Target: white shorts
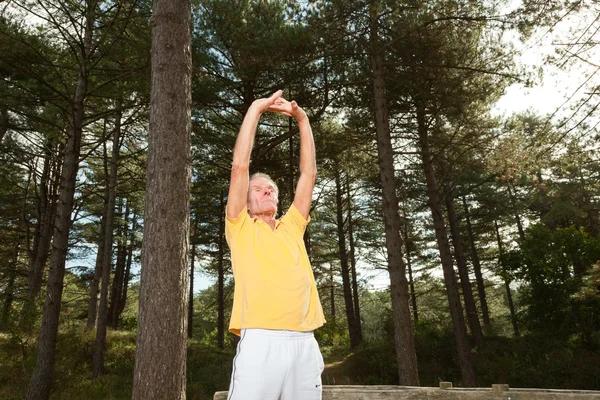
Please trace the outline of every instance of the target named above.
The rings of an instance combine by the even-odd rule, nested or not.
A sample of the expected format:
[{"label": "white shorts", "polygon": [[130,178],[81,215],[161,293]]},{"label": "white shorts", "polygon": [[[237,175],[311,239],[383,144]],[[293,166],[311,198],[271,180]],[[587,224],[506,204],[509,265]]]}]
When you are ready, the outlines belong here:
[{"label": "white shorts", "polygon": [[237,353],[234,359],[232,377],[227,400],[322,400],[321,374],[324,368],[324,362],[317,343],[312,332],[301,332],[281,330],[249,329],[243,329],[237,348]]}]

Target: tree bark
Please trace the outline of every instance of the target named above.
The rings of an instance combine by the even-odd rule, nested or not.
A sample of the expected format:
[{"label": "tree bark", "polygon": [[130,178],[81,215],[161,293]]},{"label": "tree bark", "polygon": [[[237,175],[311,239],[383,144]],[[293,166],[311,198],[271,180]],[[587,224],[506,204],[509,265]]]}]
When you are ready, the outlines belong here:
[{"label": "tree bark", "polygon": [[108,291],[112,261],[113,245],[114,217],[116,202],[116,190],[118,179],[118,169],[120,145],[121,127],[121,113],[118,112],[115,119],[111,156],[111,168],[109,180],[109,184],[108,211],[106,215],[104,244],[105,242],[103,259],[104,263],[102,270],[102,281],[97,325],[95,349],[92,375],[95,378],[103,374],[104,366],[104,357],[106,345],[106,334],[108,322]]},{"label": "tree bark", "polygon": [[97,1],[90,0],[86,5],[86,12],[85,31],[83,43],[83,63],[77,79],[76,89],[72,104],[72,129],[66,143],[64,163],[62,168],[60,189],[54,225],[54,231],[45,302],[39,339],[36,365],[28,386],[26,400],[49,399],[55,366],[56,341],[58,329],[67,251],[69,246],[68,242],[70,229],[72,224],[71,215],[74,204],[74,196],[78,169],[85,112],[84,106],[88,84],[90,52],[92,41],[93,26],[95,19]]},{"label": "tree bark", "polygon": [[225,278],[224,263],[225,241],[224,225],[225,225],[224,217],[226,212],[225,209],[226,205],[224,192],[222,188],[220,192],[219,227],[219,240],[218,244],[219,248],[218,259],[218,291],[217,295],[218,307],[218,320],[217,343],[220,349],[224,349],[224,341],[226,328],[225,327],[225,303],[224,282]]},{"label": "tree bark", "polygon": [[[108,159],[106,145],[104,141],[103,148],[105,180],[105,187],[103,195],[103,212],[101,218],[100,228],[94,274],[90,290],[90,297],[88,305],[88,312],[86,326],[87,331],[95,329],[98,315],[98,309],[99,297],[102,281],[105,251],[106,223],[108,211],[110,186],[109,184]],[[104,124],[105,136],[106,134],[106,124]]]},{"label": "tree bark", "polygon": [[[119,236],[115,266],[114,278],[112,282],[111,291],[109,311],[108,316],[109,316],[108,323],[111,328],[115,330],[118,329],[120,315],[119,311],[120,307],[120,302],[123,297],[122,294],[124,283],[126,267],[126,261],[128,250],[127,242],[129,234],[129,220],[130,206],[128,201],[121,197],[118,206],[119,212],[122,216],[121,224],[119,224]],[[125,202],[125,210],[123,214],[123,202]]]},{"label": "tree bark", "polygon": [[409,278],[409,285],[413,316],[413,323],[416,324],[418,323],[418,309],[416,299],[416,295],[413,276],[411,250],[413,239],[409,236],[408,221],[404,214],[404,239],[406,258],[407,262],[406,264],[408,272]]},{"label": "tree bark", "polygon": [[467,315],[467,320],[477,348],[484,346],[484,339],[479,318],[477,309],[473,295],[470,279],[462,242],[458,217],[454,205],[454,200],[451,189],[446,196],[446,204],[453,245],[460,278],[460,282],[462,289],[463,298]]},{"label": "tree bark", "polygon": [[193,326],[194,304],[194,277],[195,267],[196,249],[196,245],[195,240],[196,240],[198,221],[196,216],[194,222],[193,236],[190,240],[191,248],[191,256],[189,274],[190,274],[189,281],[188,311],[187,334],[188,339],[193,337]]},{"label": "tree bark", "polygon": [[475,273],[479,299],[484,324],[487,328],[491,326],[490,316],[488,307],[484,281],[482,274],[481,266],[475,242],[471,222],[469,209],[464,195],[462,198],[465,212],[465,218],[469,240],[474,273]]},{"label": "tree bark", "polygon": [[346,187],[347,209],[348,236],[349,242],[350,250],[349,254],[350,260],[354,306],[354,317],[359,344],[363,342],[362,333],[362,327],[360,311],[359,293],[358,288],[355,253],[355,245],[353,229],[352,210],[352,199],[350,190],[349,177],[350,176],[346,175]]},{"label": "tree bark", "polygon": [[147,182],[139,308],[137,343],[132,396],[133,400],[170,399],[186,399],[186,349],[189,249],[190,150],[191,116],[191,6],[190,0],[154,0],[152,14],[152,67],[150,129],[148,143]]},{"label": "tree bark", "polygon": [[472,362],[471,350],[467,335],[461,303],[451,254],[446,232],[446,228],[443,217],[442,208],[440,203],[439,194],[429,147],[429,142],[425,116],[425,107],[421,100],[416,99],[418,131],[424,172],[426,178],[428,201],[432,214],[438,247],[443,270],[453,327],[454,334],[457,346],[459,364],[463,385],[467,387],[477,387],[476,377]]},{"label": "tree bark", "polygon": [[330,301],[331,317],[332,321],[331,321],[334,325],[336,322],[336,315],[335,294],[335,281],[334,274],[333,263],[330,263],[329,276],[330,288]]},{"label": "tree bark", "polygon": [[1,105],[0,106],[0,145],[2,144],[4,136],[8,130],[9,123],[9,119],[8,108],[3,104]]},{"label": "tree bark", "polygon": [[0,319],[0,331],[8,331],[9,324],[12,305],[14,298],[15,282],[17,274],[17,269],[20,250],[20,242],[15,249],[15,254],[9,265],[8,277],[4,293],[4,302]]},{"label": "tree bark", "polygon": [[123,279],[123,283],[116,320],[119,321],[126,304],[128,291],[128,286],[130,278],[130,274],[133,257],[133,253],[135,246],[135,236],[137,229],[137,223],[135,209],[132,213],[132,227],[129,234],[129,243],[127,249],[127,258],[124,276]]},{"label": "tree bark", "polygon": [[352,291],[348,255],[346,247],[346,237],[344,228],[343,201],[342,197],[343,195],[340,173],[337,163],[334,168],[336,193],[336,216],[338,240],[338,251],[341,269],[343,290],[350,341],[351,348],[354,349],[360,345],[355,318],[354,306],[352,296]]},{"label": "tree bark", "polygon": [[[505,272],[504,284],[507,296],[507,300],[509,307],[513,329],[515,336],[520,336],[520,333],[517,320],[513,301],[510,286],[511,281]],[[499,255],[500,264],[503,271],[506,271],[506,268],[504,264],[504,260],[503,245],[500,234],[498,225],[497,220],[494,220],[494,224],[497,240]]]},{"label": "tree bark", "polygon": [[[53,140],[47,140],[45,150],[44,164],[39,185],[39,192],[37,212],[38,216],[38,222],[32,251],[30,257],[29,264],[28,289],[27,296],[23,305],[21,317],[21,324],[24,331],[29,331],[33,326],[36,315],[36,309],[35,304],[41,289],[44,270],[47,262],[53,231],[53,217],[55,213],[56,203],[51,186],[52,174]],[[59,176],[59,172],[55,171],[55,181]]]},{"label": "tree bark", "polygon": [[396,194],[394,163],[389,124],[389,118],[385,82],[383,61],[379,47],[378,27],[378,17],[375,5],[371,4],[370,11],[370,58],[374,99],[375,121],[377,136],[377,144],[380,174],[383,196],[383,208],[388,265],[388,269],[390,276],[390,289],[394,330],[394,339],[399,380],[400,385],[411,386],[419,386],[419,381],[413,329],[410,313],[408,287],[405,272],[405,267],[402,257],[402,239],[400,235],[401,222],[398,212],[398,200]]}]

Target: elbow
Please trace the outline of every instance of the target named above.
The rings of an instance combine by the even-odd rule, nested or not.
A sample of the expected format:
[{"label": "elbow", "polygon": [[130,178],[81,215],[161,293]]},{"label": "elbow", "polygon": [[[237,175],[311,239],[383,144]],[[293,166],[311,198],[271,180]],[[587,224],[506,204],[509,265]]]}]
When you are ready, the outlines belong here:
[{"label": "elbow", "polygon": [[301,175],[305,175],[306,177],[310,179],[310,181],[314,183],[316,180],[317,170],[316,166],[314,167],[308,168],[305,170],[301,171]]},{"label": "elbow", "polygon": [[249,169],[249,167],[248,163],[243,163],[237,162],[234,160],[233,164],[232,162],[231,175],[234,176],[239,175],[244,173],[248,173]]}]

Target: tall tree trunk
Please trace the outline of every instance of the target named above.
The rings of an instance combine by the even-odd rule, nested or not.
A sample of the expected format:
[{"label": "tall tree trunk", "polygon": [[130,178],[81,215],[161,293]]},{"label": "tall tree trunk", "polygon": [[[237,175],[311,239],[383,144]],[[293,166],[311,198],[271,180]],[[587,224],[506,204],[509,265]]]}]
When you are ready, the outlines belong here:
[{"label": "tall tree trunk", "polygon": [[349,331],[351,348],[354,349],[360,345],[355,319],[355,315],[352,296],[352,291],[348,258],[346,246],[346,238],[344,228],[343,201],[342,197],[343,193],[339,169],[336,162],[335,171],[336,203],[337,231],[338,237],[338,252],[340,260],[343,290],[348,327]]},{"label": "tall tree trunk", "polygon": [[418,311],[416,299],[416,295],[413,276],[411,251],[413,240],[409,234],[409,226],[408,221],[405,214],[404,217],[404,239],[406,258],[407,262],[406,264],[409,276],[409,281],[410,295],[412,307],[413,317],[413,323],[416,324],[418,323]]},{"label": "tall tree trunk", "polygon": [[[504,284],[507,296],[507,300],[509,307],[513,329],[515,336],[520,336],[519,328],[518,325],[513,301],[510,286],[511,281],[505,272]],[[494,225],[496,234],[499,253],[499,258],[501,267],[503,271],[506,271],[506,268],[504,264],[504,258],[503,245],[500,234],[498,225],[497,220],[494,220]]]},{"label": "tall tree trunk", "polygon": [[[96,328],[98,312],[99,297],[102,281],[105,251],[106,225],[107,217],[109,210],[109,197],[110,189],[106,140],[103,144],[103,159],[105,179],[105,186],[103,196],[103,212],[101,218],[100,228],[94,274],[91,285],[90,292],[90,297],[88,305],[88,312],[86,326],[86,330],[92,330]],[[106,138],[106,120],[104,126],[104,135]]]},{"label": "tall tree trunk", "polygon": [[[34,240],[34,247],[31,253],[29,263],[28,286],[27,296],[23,305],[21,316],[21,323],[23,331],[29,331],[33,326],[33,322],[35,319],[36,309],[35,304],[41,289],[44,270],[48,258],[53,229],[53,218],[56,206],[56,202],[54,197],[51,183],[52,179],[52,165],[53,151],[55,147],[52,140],[47,140],[45,148],[45,155],[44,164],[39,185],[39,194],[37,211],[38,215],[38,223],[36,229],[36,234]],[[58,178],[59,172],[55,172],[54,179]]]},{"label": "tall tree trunk", "polygon": [[463,298],[467,315],[467,320],[477,348],[484,346],[484,339],[473,294],[467,265],[462,242],[458,217],[454,205],[454,199],[450,189],[446,196],[446,204],[453,245],[461,283]]},{"label": "tall tree trunk", "polygon": [[2,144],[4,136],[8,130],[9,122],[9,118],[8,109],[5,104],[0,104],[0,145]]},{"label": "tall tree trunk", "polygon": [[402,257],[402,239],[400,235],[401,222],[398,212],[398,200],[396,194],[395,175],[393,155],[389,125],[389,118],[384,73],[384,67],[378,40],[378,16],[375,4],[370,5],[370,58],[374,99],[375,121],[377,136],[377,144],[380,174],[383,196],[383,208],[388,265],[388,269],[390,276],[390,289],[394,330],[394,339],[399,379],[400,385],[411,386],[418,386],[419,382],[413,328],[410,312],[409,301],[408,284],[405,273],[405,266]]},{"label": "tall tree trunk", "polygon": [[350,255],[350,260],[352,283],[354,306],[354,319],[357,331],[357,334],[359,343],[363,342],[362,333],[362,328],[360,310],[359,294],[357,278],[355,252],[355,245],[353,229],[352,210],[352,199],[350,189],[349,177],[347,173],[346,178],[346,194],[348,211],[347,209],[348,236],[350,249],[349,257]]},{"label": "tall tree trunk", "polygon": [[194,304],[194,277],[195,269],[196,247],[196,242],[198,222],[197,215],[194,219],[194,227],[192,231],[193,235],[190,240],[191,248],[191,252],[189,286],[188,310],[187,335],[188,339],[193,337],[193,326]]},{"label": "tall tree trunk", "polygon": [[[128,251],[127,242],[129,234],[129,221],[130,205],[128,201],[122,197],[119,200],[118,210],[121,217],[121,222],[118,229],[119,233],[115,266],[114,278],[112,282],[109,311],[108,316],[108,324],[112,329],[117,330],[118,328],[120,315],[119,311],[121,298],[123,298],[122,294],[124,283],[126,267],[126,260]],[[122,211],[124,201],[125,203],[125,212]]]},{"label": "tall tree trunk", "polygon": [[42,324],[38,343],[37,360],[35,368],[30,380],[26,396],[27,400],[48,399],[50,395],[55,365],[56,342],[57,338],[65,269],[66,257],[69,245],[68,241],[70,229],[72,224],[71,215],[74,204],[74,196],[78,169],[82,135],[85,113],[84,107],[88,83],[90,53],[97,1],[91,0],[86,4],[86,21],[83,45],[83,62],[77,79],[76,90],[72,104],[72,129],[66,143],[64,163],[62,168],[60,190],[54,225],[54,232]]},{"label": "tall tree trunk", "polygon": [[[93,377],[95,378],[103,374],[104,366],[104,357],[106,345],[106,334],[108,322],[108,291],[112,261],[113,245],[114,217],[116,202],[116,190],[118,179],[118,169],[120,145],[121,127],[121,113],[118,112],[115,119],[111,156],[111,168],[109,182],[108,213],[106,214],[104,255],[103,259],[104,263],[102,270],[101,290],[99,306],[93,367]],[[120,100],[117,104],[120,111]]]},{"label": "tall tree trunk", "polygon": [[333,266],[333,263],[330,263],[329,275],[330,288],[329,286],[330,292],[330,301],[331,317],[332,321],[331,321],[334,325],[336,322],[336,315],[335,294],[335,278]]},{"label": "tall tree trunk", "polygon": [[225,304],[224,281],[225,277],[224,264],[225,240],[224,228],[225,224],[224,217],[226,212],[225,209],[225,201],[223,188],[220,191],[219,225],[218,260],[218,291],[217,295],[218,307],[218,320],[217,341],[218,347],[224,349],[225,325]]},{"label": "tall tree trunk", "polygon": [[453,264],[440,202],[438,189],[429,148],[429,142],[425,116],[425,107],[421,100],[416,100],[418,130],[424,173],[426,178],[428,201],[432,214],[438,247],[443,270],[454,334],[457,346],[459,364],[463,385],[467,387],[477,386],[476,377],[472,362],[471,350],[467,335],[461,303]]},{"label": "tall tree trunk", "polygon": [[147,183],[145,210],[137,343],[132,396],[134,400],[169,399],[186,399],[186,348],[189,250],[190,148],[191,120],[191,1],[154,0],[152,14],[152,67],[150,128],[148,142]]},{"label": "tall tree trunk", "polygon": [[4,303],[2,308],[2,312],[0,318],[0,331],[7,331],[8,329],[13,300],[14,302],[15,280],[16,280],[18,263],[20,250],[20,244],[19,242],[15,248],[15,252],[14,256],[9,265],[8,273],[8,277],[4,292]]},{"label": "tall tree trunk", "polygon": [[124,276],[123,279],[123,283],[116,320],[119,321],[126,304],[129,284],[131,267],[133,258],[133,254],[135,246],[135,236],[137,229],[137,223],[135,210],[133,210],[132,214],[132,227],[129,234],[129,243],[127,249],[127,258]]},{"label": "tall tree trunk", "polygon": [[475,273],[478,293],[484,325],[489,328],[491,324],[484,282],[482,274],[481,266],[476,247],[471,222],[469,209],[464,195],[462,198],[465,212],[465,218],[469,240],[474,273]]}]

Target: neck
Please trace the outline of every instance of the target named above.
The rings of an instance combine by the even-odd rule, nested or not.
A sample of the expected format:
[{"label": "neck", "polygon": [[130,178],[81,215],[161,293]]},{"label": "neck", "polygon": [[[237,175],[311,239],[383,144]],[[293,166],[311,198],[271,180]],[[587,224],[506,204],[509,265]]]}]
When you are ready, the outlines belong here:
[{"label": "neck", "polygon": [[252,214],[250,216],[253,218],[258,218],[265,222],[266,223],[273,229],[275,228],[275,222],[276,222],[275,218],[275,214],[274,210],[269,212]]}]

